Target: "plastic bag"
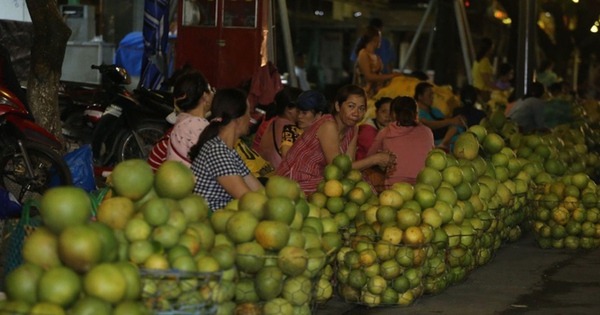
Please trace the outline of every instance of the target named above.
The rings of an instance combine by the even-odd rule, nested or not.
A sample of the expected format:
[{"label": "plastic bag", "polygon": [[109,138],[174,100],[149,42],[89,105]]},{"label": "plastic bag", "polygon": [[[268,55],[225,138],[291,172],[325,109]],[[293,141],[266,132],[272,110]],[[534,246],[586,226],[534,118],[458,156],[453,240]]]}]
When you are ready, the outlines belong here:
[{"label": "plastic bag", "polygon": [[0,186],[0,219],[4,220],[6,218],[15,216],[19,214],[22,208],[22,207],[13,194],[6,189]]},{"label": "plastic bag", "polygon": [[73,180],[73,185],[82,188],[88,193],[96,189],[96,185],[95,181],[93,163],[92,150],[90,145],[84,145],[77,149],[64,155],[63,159],[67,164],[72,174]]}]

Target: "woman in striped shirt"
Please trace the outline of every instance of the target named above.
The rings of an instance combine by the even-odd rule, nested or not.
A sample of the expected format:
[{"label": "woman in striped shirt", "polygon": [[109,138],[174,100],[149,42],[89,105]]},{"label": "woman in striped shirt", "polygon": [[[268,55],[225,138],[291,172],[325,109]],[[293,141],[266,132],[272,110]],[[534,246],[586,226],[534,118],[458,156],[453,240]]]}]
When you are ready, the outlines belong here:
[{"label": "woman in striped shirt", "polygon": [[322,180],[325,166],[333,161],[336,156],[343,153],[349,155],[353,161],[352,168],[362,170],[375,165],[386,167],[392,162],[392,156],[386,152],[381,152],[359,161],[354,161],[357,145],[358,128],[357,124],[362,121],[366,112],[366,96],[364,91],[361,87],[354,85],[346,85],[337,92],[335,102],[330,114],[324,115],[307,128],[297,141],[293,145],[276,170],[276,174],[288,177],[298,182],[302,190],[307,194],[316,191],[318,183]]}]

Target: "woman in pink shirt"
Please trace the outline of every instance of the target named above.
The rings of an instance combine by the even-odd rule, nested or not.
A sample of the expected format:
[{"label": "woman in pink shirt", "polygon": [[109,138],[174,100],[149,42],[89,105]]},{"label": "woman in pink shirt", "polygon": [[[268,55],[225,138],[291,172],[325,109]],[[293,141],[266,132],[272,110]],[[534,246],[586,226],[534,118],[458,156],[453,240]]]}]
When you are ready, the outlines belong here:
[{"label": "woman in pink shirt", "polygon": [[174,87],[174,95],[177,109],[181,112],[177,116],[176,122],[170,134],[169,143],[167,149],[167,160],[173,160],[180,161],[189,167],[191,164],[188,154],[191,147],[196,144],[201,133],[209,123],[205,116],[210,110],[215,91],[210,85],[204,76],[198,71],[193,71],[184,75],[178,79]]},{"label": "woman in pink shirt", "polygon": [[401,96],[394,99],[391,105],[392,113],[395,120],[379,132],[367,154],[367,157],[374,155],[381,151],[390,151],[394,153],[396,157],[396,164],[394,172],[385,180],[385,185],[387,189],[397,182],[407,182],[414,184],[419,171],[425,167],[425,161],[428,154],[434,147],[434,142],[432,130],[419,122],[418,117],[417,104],[413,98],[405,96]]}]

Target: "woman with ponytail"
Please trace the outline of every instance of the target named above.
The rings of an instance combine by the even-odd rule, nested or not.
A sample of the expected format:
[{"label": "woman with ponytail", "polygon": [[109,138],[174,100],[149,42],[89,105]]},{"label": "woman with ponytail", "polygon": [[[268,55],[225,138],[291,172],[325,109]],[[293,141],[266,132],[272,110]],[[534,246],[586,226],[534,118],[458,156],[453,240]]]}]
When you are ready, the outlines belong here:
[{"label": "woman with ponytail", "polygon": [[246,94],[238,89],[225,89],[217,92],[214,97],[211,108],[211,117],[209,124],[200,135],[197,142],[190,150],[189,157],[193,162],[191,168],[196,178],[194,192],[204,197],[208,203],[211,210],[214,211],[222,208],[233,199],[239,198],[248,191],[255,191],[263,187],[258,180],[250,171],[235,148],[236,141],[241,137],[247,134],[250,126],[250,113]]},{"label": "woman with ponytail", "polygon": [[391,151],[396,157],[396,165],[394,170],[385,181],[385,188],[387,189],[397,182],[407,182],[414,184],[419,171],[425,167],[425,160],[430,151],[434,148],[434,142],[432,130],[419,122],[416,102],[413,98],[405,96],[400,96],[393,100],[391,105],[393,121],[379,132],[367,154],[368,157],[382,151]]},{"label": "woman with ponytail", "polygon": [[354,78],[353,83],[363,88],[369,99],[376,95],[378,90],[384,85],[384,82],[398,76],[403,75],[399,73],[382,74],[384,66],[382,60],[374,51],[381,46],[381,31],[372,26],[368,26],[365,30],[356,48],[357,60],[354,69]]},{"label": "woman with ponytail", "polygon": [[209,123],[205,116],[210,110],[211,105],[215,92],[206,79],[199,71],[191,71],[178,79],[174,87],[174,95],[176,108],[181,112],[177,116],[176,122],[171,132],[168,146],[166,159],[180,161],[189,167],[192,161],[188,159],[188,154],[190,149],[196,142],[200,134]]}]

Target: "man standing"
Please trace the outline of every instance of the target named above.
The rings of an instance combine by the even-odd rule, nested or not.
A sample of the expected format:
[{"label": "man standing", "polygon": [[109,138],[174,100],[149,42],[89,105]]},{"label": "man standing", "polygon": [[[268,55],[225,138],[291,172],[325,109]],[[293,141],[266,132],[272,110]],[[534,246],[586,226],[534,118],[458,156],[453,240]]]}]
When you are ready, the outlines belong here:
[{"label": "man standing", "polygon": [[[394,68],[395,57],[395,53],[392,47],[391,42],[387,39],[382,37],[380,47],[374,51],[381,59],[383,63],[384,67],[382,73],[386,74],[391,72]],[[381,33],[383,26],[383,21],[379,18],[372,18],[369,23],[369,26],[376,27]],[[360,40],[360,36],[356,41],[353,49],[351,53],[350,60],[355,64],[357,60],[357,56],[356,47]]]}]

